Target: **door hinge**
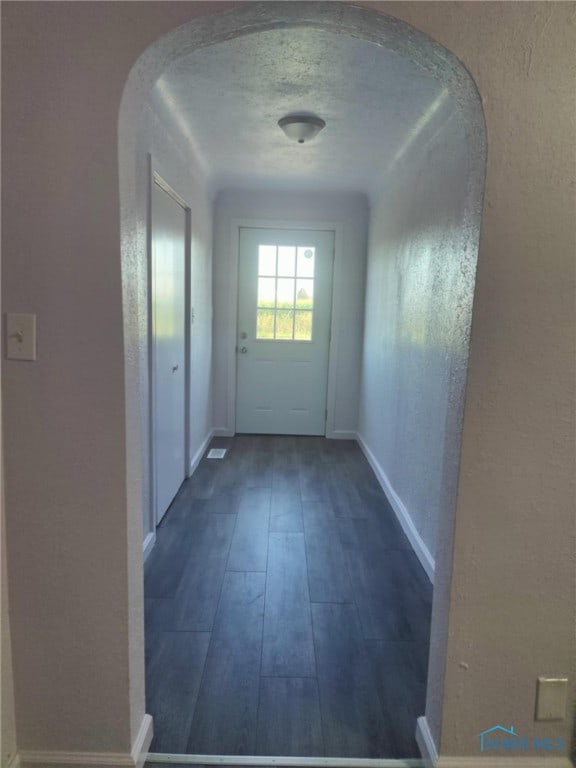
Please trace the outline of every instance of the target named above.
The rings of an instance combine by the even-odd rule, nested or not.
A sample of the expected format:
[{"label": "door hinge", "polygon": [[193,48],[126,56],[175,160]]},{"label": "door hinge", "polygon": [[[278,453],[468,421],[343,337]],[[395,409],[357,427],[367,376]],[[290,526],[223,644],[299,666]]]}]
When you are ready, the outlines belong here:
[{"label": "door hinge", "polygon": [[327,422],[328,412],[327,407],[325,410],[325,419]]}]

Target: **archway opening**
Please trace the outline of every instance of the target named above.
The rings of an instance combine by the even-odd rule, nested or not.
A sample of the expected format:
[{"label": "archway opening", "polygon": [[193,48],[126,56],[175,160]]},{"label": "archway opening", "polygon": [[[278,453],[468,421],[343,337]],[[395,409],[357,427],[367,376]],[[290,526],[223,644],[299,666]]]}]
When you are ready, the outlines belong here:
[{"label": "archway opening", "polygon": [[[336,58],[346,56],[350,80],[358,70],[365,76],[368,95],[396,62],[420,87],[410,103],[400,92],[392,108],[403,116],[388,133],[382,130],[382,112],[375,112],[365,125],[378,150],[366,139],[356,168],[343,150],[352,137],[345,124],[358,115],[344,98],[340,117],[328,99],[343,144],[296,167],[265,163],[252,184],[252,195],[283,192],[284,204],[303,182],[308,196],[338,190],[343,194],[364,193],[370,201],[371,221],[368,240],[362,363],[356,383],[359,405],[355,432],[421,564],[435,583],[426,719],[433,736],[439,733],[449,582],[463,402],[484,176],[485,142],[482,109],[471,77],[448,51],[399,20],[369,10],[327,3],[266,3],[236,9],[180,27],[151,46],[137,62],[126,86],[120,116],[120,183],[122,214],[122,254],[127,392],[140,394],[127,398],[128,504],[132,530],[139,530],[141,509],[150,510],[147,322],[148,154],[161,155],[162,123],[171,125],[172,156],[188,156],[194,177],[202,182],[189,188],[193,222],[195,206],[200,227],[193,234],[203,288],[192,301],[205,325],[204,341],[215,351],[201,350],[205,374],[196,391],[205,402],[206,419],[192,440],[191,455],[202,455],[207,434],[215,428],[233,430],[233,421],[219,422],[208,416],[213,396],[225,420],[232,412],[230,387],[218,384],[235,368],[230,329],[236,318],[232,301],[226,318],[217,313],[213,336],[210,315],[211,269],[211,195],[236,186],[247,187],[241,164],[225,173],[215,160],[218,147],[227,149],[244,131],[254,133],[252,126],[229,119],[229,136],[210,136],[210,121],[194,121],[195,101],[186,101],[179,88],[193,73],[209,81],[202,116],[227,107],[208,76],[215,72],[239,74],[234,65],[247,53],[247,61],[257,65],[260,54],[284,49],[280,63],[297,61],[307,49],[320,67],[331,46]],[[143,648],[138,615],[142,604],[142,541],[135,537],[130,546],[134,648]],[[224,311],[231,284],[224,280],[227,261],[215,252],[214,301]],[[143,677],[142,652],[132,661]],[[345,336],[346,312],[341,312],[339,332]],[[332,85],[342,93],[347,81],[343,78]],[[369,80],[367,65],[383,77]],[[268,159],[265,134],[260,152]],[[167,174],[178,177],[182,170],[172,167]],[[146,533],[154,539],[150,516]],[[310,71],[310,59],[303,59],[304,69]],[[344,287],[339,303],[347,305]],[[281,103],[289,91],[280,89]]]}]

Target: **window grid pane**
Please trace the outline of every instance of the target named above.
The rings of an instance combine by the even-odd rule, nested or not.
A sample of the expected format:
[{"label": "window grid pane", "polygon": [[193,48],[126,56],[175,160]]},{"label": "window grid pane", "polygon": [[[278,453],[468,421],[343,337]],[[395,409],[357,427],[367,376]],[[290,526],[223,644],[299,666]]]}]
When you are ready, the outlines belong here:
[{"label": "window grid pane", "polygon": [[276,305],[278,309],[293,309],[295,302],[295,280],[292,278],[277,278]]},{"label": "window grid pane", "polygon": [[296,249],[292,246],[278,246],[277,273],[278,276],[287,277],[295,277]]},{"label": "window grid pane", "polygon": [[275,245],[259,245],[258,264],[258,272],[259,276],[276,276],[276,259],[277,249]]},{"label": "window grid pane", "polygon": [[304,341],[311,341],[312,337],[312,311],[307,311],[295,310],[294,339]]},{"label": "window grid pane", "polygon": [[315,247],[304,247],[265,245],[260,245],[258,253],[258,280],[256,338],[264,340],[295,341],[311,341],[313,320]]},{"label": "window grid pane", "polygon": [[298,247],[297,264],[297,276],[304,278],[313,278],[314,274],[315,254],[315,247]]},{"label": "window grid pane", "polygon": [[257,308],[274,308],[276,303],[276,281],[274,277],[258,277],[258,289]]},{"label": "window grid pane", "polygon": [[296,281],[296,301],[295,303],[297,308],[313,310],[313,291],[314,287],[312,279],[300,279]]},{"label": "window grid pane", "polygon": [[257,338],[262,339],[274,339],[275,329],[275,311],[267,309],[258,309],[257,314]]}]

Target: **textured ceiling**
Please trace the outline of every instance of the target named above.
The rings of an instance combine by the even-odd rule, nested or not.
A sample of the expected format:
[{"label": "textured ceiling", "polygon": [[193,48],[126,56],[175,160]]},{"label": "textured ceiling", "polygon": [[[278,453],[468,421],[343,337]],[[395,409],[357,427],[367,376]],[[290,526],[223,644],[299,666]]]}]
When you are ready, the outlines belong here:
[{"label": "textured ceiling", "polygon": [[[153,97],[157,107],[167,112],[189,142],[216,189],[231,186],[336,189],[362,191],[371,194],[378,190],[385,175],[439,108],[452,112],[447,95],[440,84],[409,59],[370,42],[316,28],[291,28],[258,32],[203,48],[184,58],[167,70],[155,86]],[[278,119],[290,112],[310,112],[325,119],[327,126],[315,140],[302,146],[289,141],[277,126]]]}]

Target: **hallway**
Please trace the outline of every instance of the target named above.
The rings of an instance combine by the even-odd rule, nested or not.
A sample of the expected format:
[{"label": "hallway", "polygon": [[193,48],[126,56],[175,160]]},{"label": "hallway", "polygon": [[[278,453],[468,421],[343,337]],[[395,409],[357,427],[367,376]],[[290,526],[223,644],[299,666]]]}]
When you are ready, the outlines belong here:
[{"label": "hallway", "polygon": [[157,541],[145,567],[147,710],[154,718],[152,753],[406,758],[419,756],[414,736],[416,718],[424,712],[432,588],[356,442],[313,437],[240,436],[214,439],[211,446],[228,448],[224,460],[204,458],[191,479],[184,484],[157,532]]}]

